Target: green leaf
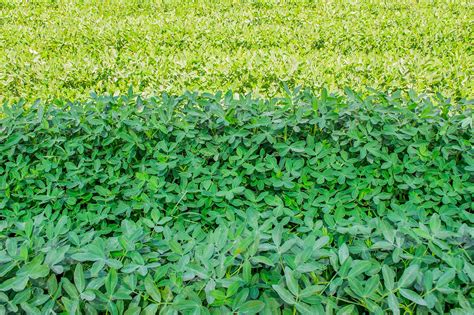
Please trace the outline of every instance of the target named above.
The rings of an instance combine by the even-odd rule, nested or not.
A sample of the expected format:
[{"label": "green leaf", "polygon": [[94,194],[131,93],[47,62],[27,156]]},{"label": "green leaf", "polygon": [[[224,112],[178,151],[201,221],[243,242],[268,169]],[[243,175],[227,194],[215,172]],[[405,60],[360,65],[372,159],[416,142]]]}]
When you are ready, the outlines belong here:
[{"label": "green leaf", "polygon": [[352,266],[348,275],[350,277],[355,277],[370,270],[372,266],[372,263],[369,261],[358,260],[354,260],[352,263]]},{"label": "green leaf", "polygon": [[71,299],[74,301],[79,299],[79,293],[78,293],[76,288],[69,280],[69,279],[64,277],[64,278],[61,279],[62,285],[62,286],[65,290]]},{"label": "green leaf", "polygon": [[382,268],[382,272],[385,288],[390,291],[394,289],[395,285],[394,286],[396,273],[387,265],[383,265]]},{"label": "green leaf", "polygon": [[78,261],[82,262],[87,261],[96,261],[105,260],[105,253],[101,252],[86,251],[88,252],[84,252],[78,253],[71,255],[71,258]]},{"label": "green leaf", "polygon": [[150,275],[148,275],[145,279],[144,281],[145,289],[148,295],[153,298],[154,301],[158,303],[161,302],[161,295],[158,289],[155,284]]},{"label": "green leaf", "polygon": [[18,276],[26,276],[32,279],[36,279],[40,278],[45,277],[47,276],[49,272],[49,268],[46,264],[42,264],[43,258],[45,256],[39,255],[34,258],[30,263],[28,263],[18,270],[17,275]]},{"label": "green leaf", "polygon": [[339,249],[338,253],[339,259],[340,264],[343,264],[349,257],[349,250],[346,244],[343,244]]},{"label": "green leaf", "polygon": [[80,294],[80,298],[83,300],[89,301],[93,301],[96,297],[95,293],[91,290],[87,289],[81,293]]},{"label": "green leaf", "polygon": [[142,312],[143,314],[144,315],[153,315],[157,314],[158,308],[158,304],[149,304],[148,306],[144,308]]},{"label": "green leaf", "polygon": [[364,287],[362,282],[356,278],[349,278],[348,282],[350,287],[354,293],[361,297],[364,296]]},{"label": "green leaf", "polygon": [[259,263],[261,263],[270,266],[274,266],[274,263],[268,258],[264,256],[255,256],[251,258],[251,261],[256,264]]},{"label": "green leaf", "polygon": [[320,293],[324,288],[324,286],[320,285],[313,285],[308,287],[307,287],[300,292],[299,296],[300,298],[304,298],[316,295]]},{"label": "green leaf", "polygon": [[22,309],[24,310],[26,314],[31,315],[41,315],[41,311],[36,307],[26,302],[23,302],[20,304]]},{"label": "green leaf", "polygon": [[286,284],[288,288],[293,295],[297,296],[299,291],[298,281],[296,279],[292,270],[287,267],[286,267],[284,271],[285,276]]},{"label": "green leaf", "polygon": [[248,301],[241,305],[239,308],[240,313],[247,314],[255,314],[259,312],[263,309],[265,305],[262,301],[254,300],[252,301]]},{"label": "green leaf", "polygon": [[355,314],[355,306],[353,305],[347,305],[342,308],[335,314],[340,315],[346,315]]},{"label": "green leaf", "polygon": [[290,292],[280,285],[272,285],[272,287],[277,293],[284,302],[290,305],[292,305],[296,304],[296,301]]},{"label": "green leaf", "polygon": [[244,303],[247,299],[249,295],[250,291],[248,288],[242,288],[236,295],[235,293],[234,300],[233,298],[231,305],[233,309],[237,308]]},{"label": "green leaf", "polygon": [[105,287],[108,294],[111,295],[114,293],[118,282],[118,278],[117,271],[114,269],[110,269],[105,281]]},{"label": "green leaf", "polygon": [[437,232],[440,230],[441,226],[441,221],[439,218],[438,213],[437,215],[436,213],[432,215],[429,222],[430,228],[433,232]]},{"label": "green leaf", "polygon": [[85,279],[82,264],[78,263],[80,264],[77,264],[74,272],[74,283],[79,293],[81,293],[84,291],[85,285]]},{"label": "green leaf", "polygon": [[73,314],[75,314],[77,311],[79,307],[79,302],[76,300],[72,300],[68,298],[64,297],[62,297],[61,300],[65,308],[66,310],[67,308],[68,313]]},{"label": "green leaf", "polygon": [[201,266],[194,264],[189,264],[186,268],[193,272],[199,277],[202,279],[206,279],[210,277],[209,276],[207,270]]},{"label": "green leaf", "polygon": [[54,295],[58,288],[58,282],[55,275],[53,274],[48,278],[47,282],[47,286],[49,295]]},{"label": "green leaf", "polygon": [[400,315],[399,304],[397,297],[393,293],[389,293],[387,299],[387,303],[390,309],[393,313],[395,315]]},{"label": "green leaf", "polygon": [[456,270],[452,268],[450,269],[449,269],[437,280],[436,285],[437,288],[442,288],[449,284],[455,277],[456,275]]},{"label": "green leaf", "polygon": [[281,224],[277,224],[273,230],[272,231],[272,239],[276,246],[279,247],[281,244],[282,236],[283,232],[283,228]]},{"label": "green leaf", "polygon": [[328,236],[323,236],[316,240],[314,244],[314,248],[317,249],[324,247],[329,241],[330,240]]},{"label": "green leaf", "polygon": [[377,289],[380,283],[380,277],[377,275],[373,276],[365,283],[364,293],[363,296],[367,297],[372,295]]},{"label": "green leaf", "polygon": [[125,310],[124,315],[139,315],[141,310],[142,309],[138,306],[134,305],[130,305],[126,311]]},{"label": "green leaf", "polygon": [[301,314],[305,314],[310,315],[314,314],[314,310],[309,306],[306,304],[302,302],[297,302],[295,306],[296,306],[296,308]]},{"label": "green leaf", "polygon": [[468,276],[471,281],[474,282],[474,266],[468,262],[466,261],[465,260],[463,270]]},{"label": "green leaf", "polygon": [[419,266],[415,264],[413,264],[408,267],[403,273],[399,281],[398,282],[398,287],[401,288],[410,286],[416,279],[417,276],[419,271]]},{"label": "green leaf", "polygon": [[185,301],[180,301],[176,303],[173,303],[174,309],[182,311],[185,310],[191,310],[195,311],[198,310],[200,314],[200,305],[194,301],[188,300],[183,300]]},{"label": "green leaf", "polygon": [[399,291],[401,295],[413,302],[419,305],[427,306],[426,301],[424,301],[422,297],[415,292],[411,290],[407,289],[400,289]]},{"label": "green leaf", "polygon": [[178,242],[174,240],[170,240],[169,243],[170,249],[175,253],[182,256],[183,252],[181,245]]},{"label": "green leaf", "polygon": [[226,299],[226,297],[225,293],[220,290],[214,290],[210,292],[212,293],[211,294],[216,300],[221,301]]},{"label": "green leaf", "polygon": [[16,276],[18,277],[13,277],[7,280],[0,284],[0,291],[7,291],[12,290],[16,292],[20,292],[20,291],[24,290],[28,282],[28,277],[24,276],[19,276],[21,277]]},{"label": "green leaf", "polygon": [[239,288],[240,288],[241,284],[239,281],[235,281],[227,288],[226,295],[227,297],[231,297],[238,292]]},{"label": "green leaf", "polygon": [[12,238],[7,238],[5,242],[6,249],[9,256],[14,257],[17,255],[18,248],[18,244],[16,239]]}]

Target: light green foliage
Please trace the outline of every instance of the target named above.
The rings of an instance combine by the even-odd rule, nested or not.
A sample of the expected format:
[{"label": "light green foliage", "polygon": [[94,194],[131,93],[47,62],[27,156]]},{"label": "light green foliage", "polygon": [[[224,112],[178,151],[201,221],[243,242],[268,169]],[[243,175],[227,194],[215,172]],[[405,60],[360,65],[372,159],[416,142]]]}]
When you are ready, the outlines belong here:
[{"label": "light green foliage", "polygon": [[313,88],[325,86],[334,91],[347,87],[361,91],[367,86],[381,90],[412,88],[423,93],[439,92],[453,98],[472,97],[473,88],[472,18],[474,11],[471,1],[425,0],[317,1],[146,1],[125,1],[42,1],[0,1],[0,100],[22,97],[29,99],[56,97],[84,100],[91,90],[101,93],[118,91],[125,93],[130,83],[148,95],[163,91],[180,94],[187,90],[212,91],[231,89],[239,92],[270,96],[278,94],[280,80],[287,81],[289,86],[301,85]]},{"label": "light green foliage", "polygon": [[286,89],[287,97],[276,99],[256,99],[248,95],[186,93],[178,98],[166,94],[144,100],[130,92],[122,97],[96,96],[86,102],[33,104],[25,111],[23,102],[4,109],[5,116],[0,122],[0,313],[51,314],[65,312],[69,314],[252,314],[445,314],[473,314],[474,252],[473,243],[474,143],[472,101],[455,104],[441,97],[436,100],[417,95],[371,93],[366,98],[347,90],[345,96]]}]

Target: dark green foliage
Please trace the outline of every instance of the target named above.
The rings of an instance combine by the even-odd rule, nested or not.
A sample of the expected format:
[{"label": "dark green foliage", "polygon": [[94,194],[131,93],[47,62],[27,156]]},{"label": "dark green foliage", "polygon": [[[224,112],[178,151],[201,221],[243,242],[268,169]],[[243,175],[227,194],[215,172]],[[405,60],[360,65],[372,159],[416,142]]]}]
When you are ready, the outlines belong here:
[{"label": "dark green foliage", "polygon": [[429,312],[461,314],[474,313],[473,204],[474,147],[472,101],[452,106],[447,99],[430,100],[416,95],[385,95],[374,92],[364,99],[349,90],[344,97],[296,90],[283,99],[261,100],[245,96],[198,94],[187,93],[179,98],[165,95],[144,100],[130,92],[126,97],[94,97],[86,103],[35,104],[25,111],[22,103],[5,107],[0,127],[0,312],[39,314],[53,313],[166,314],[284,313],[329,314]]}]

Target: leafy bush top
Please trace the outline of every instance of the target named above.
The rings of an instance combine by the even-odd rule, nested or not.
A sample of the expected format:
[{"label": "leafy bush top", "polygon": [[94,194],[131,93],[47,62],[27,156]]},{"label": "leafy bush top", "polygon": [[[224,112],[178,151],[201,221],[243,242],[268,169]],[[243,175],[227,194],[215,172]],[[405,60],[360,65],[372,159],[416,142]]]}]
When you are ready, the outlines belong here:
[{"label": "leafy bush top", "polygon": [[132,94],[118,97],[97,96],[84,103],[35,104],[25,111],[22,103],[4,107],[5,115],[0,124],[0,313],[23,312],[30,314],[67,313],[153,314],[160,311],[166,314],[278,313],[329,314],[424,312],[464,314],[473,312],[473,199],[474,144],[472,103],[459,104],[462,112],[441,97],[437,102],[414,95],[373,93],[364,99],[348,90],[345,96],[297,90],[284,98],[265,100],[247,96],[234,97],[232,93],[168,95],[143,99]]}]

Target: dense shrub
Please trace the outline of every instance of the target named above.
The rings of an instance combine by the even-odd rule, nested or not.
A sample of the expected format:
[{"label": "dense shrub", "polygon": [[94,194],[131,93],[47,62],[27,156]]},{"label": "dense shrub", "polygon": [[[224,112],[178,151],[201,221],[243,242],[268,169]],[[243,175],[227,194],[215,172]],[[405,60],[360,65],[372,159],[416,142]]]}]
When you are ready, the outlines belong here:
[{"label": "dense shrub", "polygon": [[166,95],[144,99],[132,94],[118,97],[96,96],[83,103],[32,104],[27,110],[22,102],[5,108],[0,127],[0,313],[46,314],[56,312],[79,313],[152,314],[156,312],[193,314],[254,313],[272,314],[283,313],[329,314],[425,312],[462,314],[473,313],[473,199],[474,144],[472,103],[452,105],[445,99],[432,100],[419,96],[375,93],[363,98],[349,91],[343,96],[298,90],[281,99],[255,99],[248,95],[187,93],[178,97]]}]

